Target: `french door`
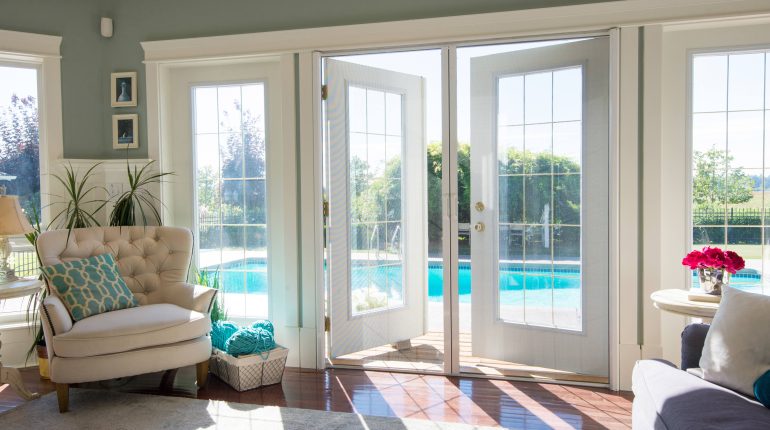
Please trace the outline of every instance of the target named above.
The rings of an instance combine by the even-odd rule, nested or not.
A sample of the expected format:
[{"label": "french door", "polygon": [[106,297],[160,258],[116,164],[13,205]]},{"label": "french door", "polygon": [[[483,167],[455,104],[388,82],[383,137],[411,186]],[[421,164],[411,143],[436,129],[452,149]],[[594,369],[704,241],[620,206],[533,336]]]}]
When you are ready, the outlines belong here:
[{"label": "french door", "polygon": [[326,58],[325,71],[328,93],[326,102],[329,146],[329,246],[331,343],[330,354],[332,358],[378,346],[407,340],[424,334],[425,318],[424,301],[427,277],[425,190],[423,83],[422,77]]},{"label": "french door", "polygon": [[[427,51],[411,56],[404,52],[351,55],[322,59],[326,99],[322,115],[329,211],[327,229],[328,314],[330,326],[328,357],[342,364],[357,357],[394,368],[393,362],[406,361],[406,369],[442,368],[487,373],[483,368],[493,361],[507,367],[526,366],[593,376],[604,382],[609,372],[609,49],[608,36],[556,41],[456,47],[448,45],[440,50],[442,67],[427,68]],[[441,180],[454,162],[457,184]],[[459,241],[452,244],[450,231],[458,231]],[[456,196],[458,207],[447,206]]]},{"label": "french door", "polygon": [[472,352],[474,356],[590,375],[607,376],[609,359],[608,346],[608,247],[609,85],[608,40],[604,37],[479,57],[471,59],[471,216],[472,328]]}]

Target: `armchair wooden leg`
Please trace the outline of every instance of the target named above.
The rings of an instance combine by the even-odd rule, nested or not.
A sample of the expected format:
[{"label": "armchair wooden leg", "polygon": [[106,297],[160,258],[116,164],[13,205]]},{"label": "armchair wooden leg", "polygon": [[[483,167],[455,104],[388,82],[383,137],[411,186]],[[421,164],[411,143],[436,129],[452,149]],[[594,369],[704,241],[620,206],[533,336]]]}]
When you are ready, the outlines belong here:
[{"label": "armchair wooden leg", "polygon": [[65,384],[55,383],[56,389],[59,408],[60,413],[64,413],[68,411],[69,401],[69,384]]},{"label": "armchair wooden leg", "polygon": [[204,388],[207,384],[209,369],[209,360],[205,360],[207,361],[201,362],[196,364],[197,384],[198,388]]}]

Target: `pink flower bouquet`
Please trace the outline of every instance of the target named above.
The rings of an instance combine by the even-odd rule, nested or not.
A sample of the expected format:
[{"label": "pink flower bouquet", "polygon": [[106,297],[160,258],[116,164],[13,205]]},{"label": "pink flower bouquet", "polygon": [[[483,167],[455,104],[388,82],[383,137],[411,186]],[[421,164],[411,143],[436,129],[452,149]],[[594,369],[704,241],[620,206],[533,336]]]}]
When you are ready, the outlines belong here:
[{"label": "pink flower bouquet", "polygon": [[720,248],[707,246],[700,251],[694,250],[687,254],[682,260],[682,264],[698,272],[701,288],[709,294],[720,295],[725,273],[734,274],[745,267],[745,262],[743,258],[734,251],[724,251]]}]

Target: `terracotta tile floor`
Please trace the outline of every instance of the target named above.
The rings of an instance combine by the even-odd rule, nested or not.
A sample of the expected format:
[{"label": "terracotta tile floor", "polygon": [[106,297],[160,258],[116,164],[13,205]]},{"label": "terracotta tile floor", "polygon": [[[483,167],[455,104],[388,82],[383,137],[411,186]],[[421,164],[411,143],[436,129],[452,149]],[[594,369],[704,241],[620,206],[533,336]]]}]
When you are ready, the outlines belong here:
[{"label": "terracotta tile floor", "polygon": [[[602,428],[621,429],[630,428],[632,395],[627,392],[613,392],[606,389],[526,382],[515,382],[483,379],[337,369],[320,372],[287,369],[282,384],[240,393],[234,390],[212,375],[206,388],[197,393],[198,398],[212,399],[246,403],[359,413],[369,415],[404,417],[525,429],[563,428],[592,429]],[[194,368],[189,366],[178,371],[173,388],[159,389],[160,373],[106,383],[91,384],[87,386],[126,391],[195,397]],[[36,367],[23,370],[23,375],[29,389],[43,393],[53,391],[53,384],[38,379]],[[24,403],[8,386],[0,386],[0,413]]]}]

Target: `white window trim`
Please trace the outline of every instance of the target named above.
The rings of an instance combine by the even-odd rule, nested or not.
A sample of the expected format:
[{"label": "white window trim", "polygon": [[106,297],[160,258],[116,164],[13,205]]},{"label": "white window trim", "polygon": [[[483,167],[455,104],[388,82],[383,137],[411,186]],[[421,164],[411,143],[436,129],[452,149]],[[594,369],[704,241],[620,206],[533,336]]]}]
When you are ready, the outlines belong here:
[{"label": "white window trim", "polygon": [[[612,97],[621,111],[613,113],[613,124],[621,126],[611,133],[613,137],[622,137],[623,147],[617,147],[612,155],[612,197],[619,207],[612,209],[611,231],[610,384],[612,388],[630,388],[630,367],[642,356],[638,342],[643,313],[656,313],[644,304],[647,290],[637,291],[637,280],[624,276],[622,268],[632,270],[639,257],[638,240],[638,150],[638,25],[702,21],[716,22],[734,16],[752,17],[769,15],[766,0],[626,0],[615,2],[427,19],[162,41],[142,42],[146,66],[149,158],[157,158],[159,137],[160,65],[199,59],[248,57],[258,55],[299,53],[299,143],[298,150],[303,172],[300,225],[303,231],[301,308],[301,345],[309,349],[315,340],[315,351],[300,351],[302,366],[322,368],[324,362],[322,241],[320,213],[322,197],[320,116],[320,83],[317,51],[365,49],[501,39],[551,37],[577,32],[605,31],[614,27],[621,27],[621,40],[613,47],[615,67]],[[620,226],[617,218],[623,214],[631,216]],[[619,243],[619,238],[631,239],[634,246]],[[627,288],[620,290],[619,282],[622,277]]]},{"label": "white window trim", "polygon": [[[39,70],[38,85],[39,144],[42,220],[50,220],[49,202],[52,179],[50,172],[55,168],[57,161],[63,157],[63,142],[60,49],[62,37],[4,30],[0,29],[0,61],[34,66]],[[26,324],[26,312],[4,314],[0,320],[0,327],[15,326],[21,323]]]},{"label": "white window trim", "polygon": [[[646,32],[657,39],[656,48],[650,55],[649,74],[645,86],[645,153],[644,167],[646,176],[655,180],[645,179],[645,255],[648,262],[657,261],[657,266],[648,263],[645,271],[644,298],[656,290],[666,288],[690,288],[690,273],[682,268],[680,260],[691,248],[691,183],[692,177],[689,114],[690,54],[715,50],[719,51],[738,50],[770,46],[770,17],[695,24],[658,26]],[[647,299],[645,314],[650,316],[644,320],[645,357],[662,357],[673,361],[678,360],[680,345],[679,334],[687,319],[663,312],[658,317]],[[654,80],[655,88],[649,86]]]}]

